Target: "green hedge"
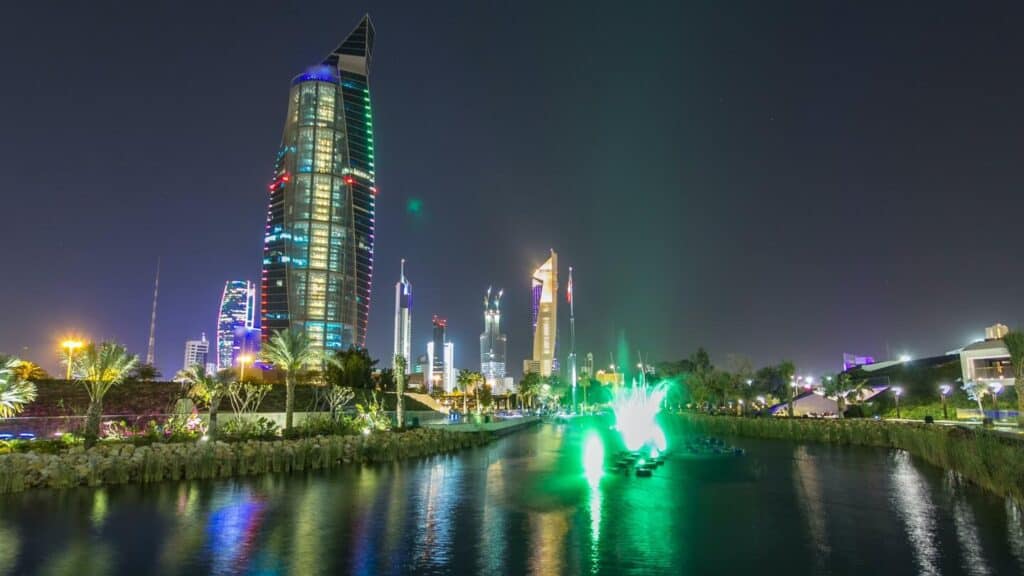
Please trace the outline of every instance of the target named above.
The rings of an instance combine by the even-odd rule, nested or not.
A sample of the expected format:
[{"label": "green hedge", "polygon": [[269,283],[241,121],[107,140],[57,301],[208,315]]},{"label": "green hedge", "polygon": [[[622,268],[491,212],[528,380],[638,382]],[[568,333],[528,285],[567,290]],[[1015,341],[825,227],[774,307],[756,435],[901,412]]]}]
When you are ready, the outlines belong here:
[{"label": "green hedge", "polygon": [[901,449],[934,465],[957,472],[964,478],[992,492],[1024,503],[1024,440],[1005,433],[976,428],[852,419],[830,420],[775,418],[746,418],[688,414],[678,416],[676,421],[684,430],[706,434],[780,439],[801,442],[822,442]]}]

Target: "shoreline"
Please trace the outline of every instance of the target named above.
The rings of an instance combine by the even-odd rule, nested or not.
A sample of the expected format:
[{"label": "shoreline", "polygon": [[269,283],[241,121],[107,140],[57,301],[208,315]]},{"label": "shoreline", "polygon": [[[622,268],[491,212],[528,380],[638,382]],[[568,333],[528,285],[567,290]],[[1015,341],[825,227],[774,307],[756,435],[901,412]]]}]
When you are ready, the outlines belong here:
[{"label": "shoreline", "polygon": [[168,481],[218,479],[274,473],[331,469],[352,464],[389,462],[448,453],[488,444],[500,435],[488,430],[458,431],[424,427],[401,432],[379,431],[364,435],[322,436],[295,439],[253,440],[232,443],[213,441],[158,443],[142,446],[121,442],[105,442],[88,449],[78,446],[56,453],[23,452],[0,455],[0,494],[11,494],[39,488],[62,489],[82,486],[93,487],[123,484],[146,484]]},{"label": "shoreline", "polygon": [[669,416],[671,423],[679,425],[684,431],[716,435],[778,439],[799,442],[831,443],[903,450],[933,465],[956,473],[968,481],[999,496],[1011,498],[1019,503],[1024,503],[1024,440],[987,430],[962,427],[855,419],[824,420],[793,418],[744,418],[732,416],[711,416],[695,414],[674,414]]}]

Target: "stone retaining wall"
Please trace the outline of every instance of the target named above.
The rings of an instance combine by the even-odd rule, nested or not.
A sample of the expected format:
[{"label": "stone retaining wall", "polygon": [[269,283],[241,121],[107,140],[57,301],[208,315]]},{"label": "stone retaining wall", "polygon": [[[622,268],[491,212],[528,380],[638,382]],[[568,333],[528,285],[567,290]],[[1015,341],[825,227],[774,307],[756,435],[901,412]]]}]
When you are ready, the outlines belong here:
[{"label": "stone retaining wall", "polygon": [[103,443],[87,450],[81,447],[72,447],[58,454],[18,453],[0,455],[0,493],[18,492],[34,488],[55,488],[216,478],[334,468],[348,463],[385,462],[450,452],[487,443],[494,437],[488,433],[457,433],[443,430],[422,428],[404,432],[379,432],[356,436],[323,436],[305,439],[262,441],[173,443],[139,446],[123,443]]}]

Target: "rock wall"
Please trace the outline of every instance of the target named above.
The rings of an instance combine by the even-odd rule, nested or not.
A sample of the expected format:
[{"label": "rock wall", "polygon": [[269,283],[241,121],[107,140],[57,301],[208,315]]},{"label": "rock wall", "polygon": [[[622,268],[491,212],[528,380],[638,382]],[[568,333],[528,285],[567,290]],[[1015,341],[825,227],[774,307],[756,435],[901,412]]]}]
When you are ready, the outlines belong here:
[{"label": "rock wall", "polygon": [[450,452],[487,443],[493,438],[490,433],[459,433],[433,429],[417,429],[403,432],[378,432],[357,436],[323,436],[305,439],[267,441],[172,443],[140,446],[124,443],[103,443],[87,450],[81,447],[72,447],[58,454],[18,453],[0,455],[0,493],[12,493],[34,488],[54,488],[217,478],[332,468],[352,463],[385,462]]}]

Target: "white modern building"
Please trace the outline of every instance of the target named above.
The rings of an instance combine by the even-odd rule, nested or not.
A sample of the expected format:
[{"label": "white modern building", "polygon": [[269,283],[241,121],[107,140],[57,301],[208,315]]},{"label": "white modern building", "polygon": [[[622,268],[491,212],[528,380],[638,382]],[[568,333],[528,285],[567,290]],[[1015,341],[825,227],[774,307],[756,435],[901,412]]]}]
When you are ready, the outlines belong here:
[{"label": "white modern building", "polygon": [[999,384],[1005,387],[1012,386],[1014,382],[1014,375],[1009,352],[1002,339],[1009,331],[1005,325],[998,324],[986,328],[986,339],[967,345],[959,351],[963,382],[983,382],[987,384]]},{"label": "white modern building", "polygon": [[488,385],[494,390],[499,382],[504,380],[506,373],[505,367],[507,342],[506,335],[501,332],[501,320],[500,301],[503,293],[500,289],[495,296],[489,287],[484,300],[484,330],[480,337],[480,371]]},{"label": "white modern building", "polygon": [[400,278],[395,287],[394,349],[392,360],[396,357],[401,356],[405,359],[407,372],[413,372],[411,352],[411,324],[412,302],[412,289],[411,284],[404,275],[404,268],[405,260],[401,259],[401,267]]},{"label": "white modern building", "polygon": [[209,347],[209,343],[204,332],[199,340],[188,340],[185,344],[183,370],[187,370],[196,364],[208,369]]}]

